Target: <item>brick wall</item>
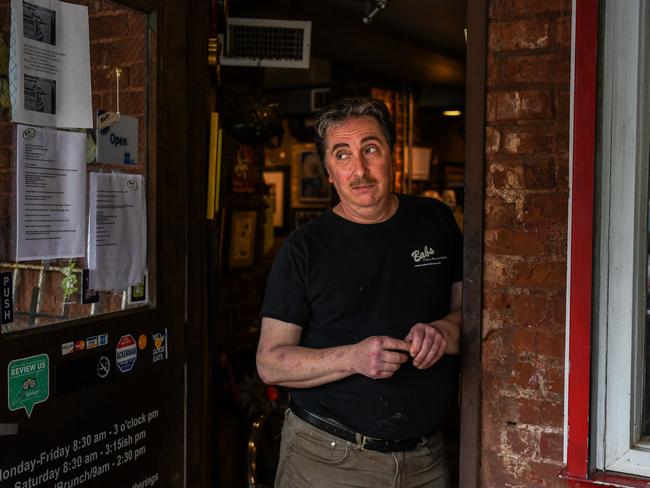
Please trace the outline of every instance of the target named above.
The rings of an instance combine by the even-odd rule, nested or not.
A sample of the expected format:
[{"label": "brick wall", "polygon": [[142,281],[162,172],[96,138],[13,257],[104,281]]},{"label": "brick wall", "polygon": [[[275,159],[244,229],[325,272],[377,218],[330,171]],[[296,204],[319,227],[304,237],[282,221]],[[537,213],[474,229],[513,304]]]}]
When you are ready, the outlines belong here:
[{"label": "brick wall", "polygon": [[562,466],[565,299],[567,224],[571,0],[491,0],[489,8],[488,75],[487,100],[483,350],[482,457],[481,487],[545,487],[566,486],[557,477]]}]

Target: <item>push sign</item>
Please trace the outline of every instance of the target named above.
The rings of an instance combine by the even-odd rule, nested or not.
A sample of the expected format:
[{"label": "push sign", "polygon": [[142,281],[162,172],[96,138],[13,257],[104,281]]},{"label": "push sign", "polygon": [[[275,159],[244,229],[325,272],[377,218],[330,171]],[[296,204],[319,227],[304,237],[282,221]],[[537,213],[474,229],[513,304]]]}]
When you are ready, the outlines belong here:
[{"label": "push sign", "polygon": [[0,298],[1,302],[0,315],[0,324],[7,324],[13,322],[13,301],[12,278],[12,272],[6,272],[4,273],[0,273],[0,280],[1,294]]},{"label": "push sign", "polygon": [[136,165],[138,154],[138,118],[127,116],[120,114],[118,119],[106,127],[100,128],[104,125],[99,121],[104,113],[98,110],[97,131],[97,151],[96,156],[97,162],[104,163],[116,163]]}]

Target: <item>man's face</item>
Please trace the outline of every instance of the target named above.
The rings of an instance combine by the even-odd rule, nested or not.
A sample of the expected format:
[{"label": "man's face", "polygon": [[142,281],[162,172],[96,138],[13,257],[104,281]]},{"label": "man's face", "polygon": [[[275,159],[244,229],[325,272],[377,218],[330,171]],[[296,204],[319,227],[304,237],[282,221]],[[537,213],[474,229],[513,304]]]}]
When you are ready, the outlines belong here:
[{"label": "man's face", "polygon": [[326,162],[330,181],[336,189],[343,205],[355,208],[359,210],[375,206],[379,207],[389,201],[392,181],[392,156],[388,142],[377,121],[370,117],[353,117],[328,130],[326,137]]}]

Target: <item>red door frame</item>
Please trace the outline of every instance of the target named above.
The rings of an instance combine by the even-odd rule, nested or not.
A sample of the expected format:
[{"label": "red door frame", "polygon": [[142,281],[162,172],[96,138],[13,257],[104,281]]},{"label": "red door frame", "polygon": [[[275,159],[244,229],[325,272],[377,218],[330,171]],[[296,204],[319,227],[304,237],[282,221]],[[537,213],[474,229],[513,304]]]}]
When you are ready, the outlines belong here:
[{"label": "red door frame", "polygon": [[576,0],[574,15],[574,59],[572,172],[571,203],[571,225],[569,333],[568,356],[568,422],[567,475],[587,479],[589,467],[589,413],[590,404],[592,292],[593,274],[592,264],[593,252],[594,171],[595,165],[597,98],[597,49],[599,6],[597,0]]},{"label": "red door frame", "polygon": [[598,0],[576,0],[574,15],[574,60],[572,169],[570,277],[568,336],[568,379],[567,466],[562,475],[572,488],[601,487],[650,487],[648,480],[614,473],[602,472],[590,472],[589,459],[592,310],[593,277],[594,211],[596,136],[596,125],[598,110],[598,41],[600,9]]}]

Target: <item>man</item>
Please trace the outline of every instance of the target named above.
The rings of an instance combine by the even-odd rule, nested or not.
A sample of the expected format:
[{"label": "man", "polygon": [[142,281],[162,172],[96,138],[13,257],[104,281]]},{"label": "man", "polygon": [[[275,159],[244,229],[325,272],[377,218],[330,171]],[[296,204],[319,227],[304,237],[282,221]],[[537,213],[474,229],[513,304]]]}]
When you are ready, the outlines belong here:
[{"label": "man", "polygon": [[462,237],[447,206],[437,200],[392,194],[394,130],[386,105],[375,99],[343,99],[319,115],[316,127],[316,147],[341,201],[330,211],[291,234],[279,252],[269,278],[262,313],[262,327],[257,356],[258,371],[264,382],[290,388],[291,401],[283,429],[276,487],[447,487],[449,483],[440,426],[452,398],[457,374],[453,355],[458,353],[461,321]]}]

